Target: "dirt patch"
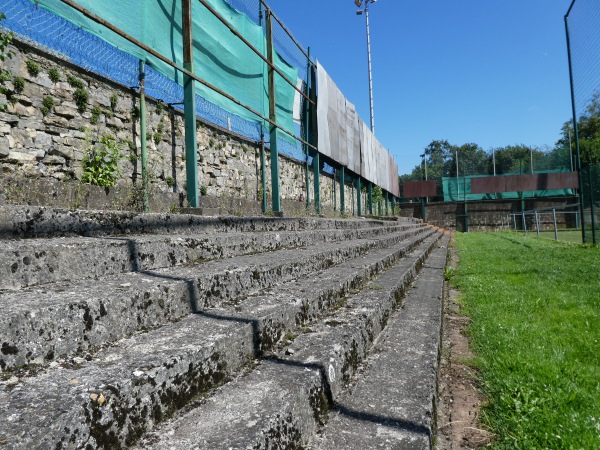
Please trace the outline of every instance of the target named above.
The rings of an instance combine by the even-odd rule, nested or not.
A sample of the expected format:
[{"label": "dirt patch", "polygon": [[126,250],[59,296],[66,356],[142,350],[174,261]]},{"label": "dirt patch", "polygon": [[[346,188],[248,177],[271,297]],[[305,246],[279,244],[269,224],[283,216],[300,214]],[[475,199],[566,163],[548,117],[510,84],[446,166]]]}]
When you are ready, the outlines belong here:
[{"label": "dirt patch", "polygon": [[[469,347],[469,343],[465,333],[470,318],[459,314],[460,307],[457,301],[459,292],[446,286],[443,323],[442,348],[438,378],[438,386],[436,448],[440,450],[475,449],[487,446],[492,440],[492,433],[482,429],[479,423],[479,414],[484,399],[476,387],[476,374],[474,370],[465,364],[473,355]],[[457,267],[458,259],[455,248],[452,244],[449,248],[450,256],[449,266],[451,270]]]}]

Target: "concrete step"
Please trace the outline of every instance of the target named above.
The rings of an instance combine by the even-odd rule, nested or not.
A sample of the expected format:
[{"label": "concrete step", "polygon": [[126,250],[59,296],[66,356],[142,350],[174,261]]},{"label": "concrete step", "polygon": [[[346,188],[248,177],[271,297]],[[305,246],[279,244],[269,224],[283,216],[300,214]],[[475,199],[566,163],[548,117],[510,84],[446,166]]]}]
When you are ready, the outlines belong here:
[{"label": "concrete step", "polygon": [[[1,390],[0,414],[10,419],[0,424],[0,434],[10,448],[30,448],[38,444],[42,448],[66,446],[81,448],[88,444],[93,447],[114,448],[130,445],[146,429],[168,416],[207,389],[225,381],[251,358],[270,349],[287,329],[319,315],[319,311],[336,304],[349,289],[359,287],[380,268],[410,251],[420,239],[409,239],[396,244],[396,248],[378,249],[325,271],[318,278],[297,280],[295,286],[276,287],[261,297],[255,296],[226,308],[204,311],[162,328],[121,342],[114,348],[99,352],[94,359],[81,367],[48,369],[44,373]],[[438,234],[428,237],[418,246],[418,252],[425,254],[438,238]],[[288,297],[291,291],[297,293],[293,298]],[[264,330],[277,330],[273,334]],[[266,298],[273,298],[269,305]]]},{"label": "concrete step", "polygon": [[[339,398],[328,422],[313,442],[311,448],[322,450],[380,448],[417,449],[433,449],[435,401],[442,314],[443,274],[446,263],[446,253],[442,248],[433,253],[406,297],[404,308],[390,318],[390,324],[380,336],[357,381],[348,386]],[[446,247],[449,241],[447,237],[442,240],[442,246]]]},{"label": "concrete step", "polygon": [[[402,294],[438,240],[437,235],[428,239],[397,265],[375,280],[363,291],[351,297],[331,316],[310,326],[306,333],[296,338],[290,347],[263,361],[254,371],[227,384],[195,408],[145,436],[134,448],[162,450],[177,448],[227,449],[258,448],[306,448],[320,425],[326,422],[329,409],[339,396],[344,382],[352,377],[370,345],[384,326],[393,310],[401,303]],[[361,448],[374,448],[369,444]]]},{"label": "concrete step", "polygon": [[178,320],[191,312],[196,312],[244,297],[273,285],[310,274],[364,255],[370,250],[383,249],[405,240],[412,241],[422,239],[433,230],[426,228],[415,228],[374,239],[356,239],[351,241],[319,244],[299,249],[283,250],[214,261],[203,264],[123,274],[99,280],[55,283],[13,292],[4,292],[0,298],[3,314],[0,318],[0,334],[2,341],[0,356],[0,369],[7,370],[26,364],[45,364],[62,355],[82,354],[94,348],[120,339],[141,330],[155,328],[171,321]]},{"label": "concrete step", "polygon": [[185,235],[139,235],[124,237],[67,237],[46,239],[0,240],[0,272],[4,274],[0,281],[0,290],[7,289],[14,290],[29,286],[61,281],[106,277],[120,273],[144,271],[189,264],[216,259],[283,249],[309,246],[321,242],[335,242],[374,238],[420,226],[412,224],[397,224],[372,227],[299,230],[299,231],[231,232]]},{"label": "concrete step", "polygon": [[70,236],[125,236],[133,234],[190,234],[224,232],[265,231],[291,231],[317,229],[330,229],[361,228],[384,225],[386,222],[374,220],[323,219],[317,218],[233,217],[208,217],[189,214],[149,214],[115,211],[100,211],[70,210],[33,206],[6,206],[0,206],[0,238],[4,239]]}]

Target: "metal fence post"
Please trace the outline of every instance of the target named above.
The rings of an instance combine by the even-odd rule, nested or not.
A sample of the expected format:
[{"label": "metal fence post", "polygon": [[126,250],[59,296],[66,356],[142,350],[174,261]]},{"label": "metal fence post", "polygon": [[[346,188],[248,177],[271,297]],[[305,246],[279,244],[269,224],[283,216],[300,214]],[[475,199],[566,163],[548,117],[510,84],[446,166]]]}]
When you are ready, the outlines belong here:
[{"label": "metal fence post", "polygon": [[[198,186],[197,141],[196,118],[195,85],[194,79],[184,74],[183,78],[184,84],[184,112],[185,132],[186,180],[188,206],[195,208],[199,207]],[[182,27],[184,68],[194,74],[192,27],[192,13],[191,0],[182,0]]]},{"label": "metal fence post", "polygon": [[373,189],[372,182],[368,182],[368,213],[371,215],[373,215],[373,202],[372,193]]},{"label": "metal fence post", "polygon": [[388,216],[389,216],[389,204],[388,193],[389,192],[385,191],[385,215]]},{"label": "metal fence post", "polygon": [[536,231],[536,233],[539,238],[540,234],[540,229],[539,214],[537,210],[535,212]]},{"label": "metal fence post", "polygon": [[558,233],[556,217],[556,209],[553,209],[553,220],[554,228],[555,240],[558,241]]},{"label": "metal fence post", "polygon": [[592,237],[592,241],[595,246],[597,242],[596,239],[596,228],[595,211],[594,204],[593,185],[593,181],[591,173],[591,164],[588,164],[587,170],[588,174],[588,178],[590,189],[590,207],[591,215]]},{"label": "metal fence post", "polygon": [[270,137],[269,142],[271,161],[271,177],[272,209],[274,213],[281,213],[279,182],[279,167],[277,141],[277,128],[274,124],[278,123],[277,122],[275,88],[275,72],[273,68],[274,62],[274,48],[272,26],[272,12],[269,8],[266,13],[267,53],[267,58],[269,62],[268,73],[269,113],[269,118],[271,122],[269,126],[269,133]]},{"label": "metal fence post", "polygon": [[581,171],[581,160],[579,140],[577,117],[574,86],[572,62],[572,57],[570,41],[570,33],[568,19],[570,13],[575,3],[575,0],[573,0],[568,11],[564,17],[568,58],[569,74],[572,110],[576,152],[576,166],[578,175],[579,195],[579,203],[581,218],[582,242],[585,243],[586,239],[584,212],[583,183]]},{"label": "metal fence post", "polygon": [[362,210],[361,193],[362,195],[361,188],[361,181],[360,176],[361,175],[357,176],[357,216],[360,217],[362,216]]},{"label": "metal fence post", "polygon": [[345,169],[343,165],[340,169],[340,177],[339,181],[340,185],[340,213],[343,215],[347,214],[346,213],[345,196]]},{"label": "metal fence post", "polygon": [[264,129],[261,124],[261,151],[260,155],[261,161],[261,172],[262,194],[262,209],[263,213],[266,213],[268,208],[267,203],[267,187],[266,172],[265,149]]},{"label": "metal fence post", "polygon": [[315,212],[319,215],[321,211],[320,192],[320,155],[318,151],[315,151],[313,155],[313,167],[314,189],[314,200]]},{"label": "metal fence post", "polygon": [[[305,143],[305,156],[306,160],[305,165],[305,175],[306,197],[306,209],[310,210],[310,180],[309,157],[309,146]],[[305,107],[304,116],[305,134],[304,138],[308,143],[310,140],[310,104],[306,99],[304,102]],[[308,47],[307,52],[308,52],[307,73],[305,94],[310,97],[310,82],[311,78],[310,74],[311,70],[310,53],[310,47]]]},{"label": "metal fence post", "polygon": [[140,106],[140,131],[141,153],[142,190],[143,210],[144,212],[148,212],[149,208],[148,201],[148,183],[147,160],[147,138],[146,134],[147,122],[147,110],[145,96],[145,61],[139,60],[139,84]]}]

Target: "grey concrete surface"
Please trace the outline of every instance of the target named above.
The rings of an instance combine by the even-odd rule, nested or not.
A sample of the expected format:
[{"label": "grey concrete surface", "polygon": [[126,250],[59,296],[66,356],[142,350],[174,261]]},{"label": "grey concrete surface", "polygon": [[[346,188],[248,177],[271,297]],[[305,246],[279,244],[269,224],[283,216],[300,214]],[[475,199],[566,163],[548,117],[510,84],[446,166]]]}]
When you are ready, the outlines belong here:
[{"label": "grey concrete surface", "polygon": [[[3,339],[0,354],[0,369],[4,370],[30,363],[43,364],[61,355],[86,352],[88,348],[117,340],[141,329],[150,329],[180,318],[190,313],[219,305],[222,301],[231,301],[281,282],[287,281],[365,255],[369,250],[386,248],[413,236],[414,232],[409,230],[370,240],[357,239],[338,243],[324,243],[300,249],[283,250],[239,257],[234,259],[220,259],[196,266],[180,266],[172,268],[122,274],[106,279],[58,283],[12,292],[3,292],[0,298],[3,314],[0,318],[0,335]],[[423,235],[426,229],[418,229]]]},{"label": "grey concrete surface", "polygon": [[186,214],[162,214],[152,213],[146,214],[129,212],[72,210],[33,206],[15,206],[5,205],[0,207],[0,238],[33,238],[59,236],[114,236],[146,233],[157,234],[193,234],[215,232],[270,231],[288,231],[313,229],[358,228],[369,227],[386,224],[382,221],[372,220],[354,220],[307,218],[235,217],[208,217]]},{"label": "grey concrete surface", "polygon": [[330,420],[312,444],[311,449],[357,449],[373,448],[411,450],[432,448],[433,442],[437,366],[439,353],[442,309],[443,281],[449,238],[445,237],[441,242],[440,248],[434,251],[406,297],[403,309],[391,317],[389,326],[383,331],[367,361],[365,370],[353,384],[340,396]]},{"label": "grey concrete surface", "polygon": [[0,289],[19,289],[24,287],[60,281],[98,278],[133,271],[144,271],[248,254],[314,245],[319,242],[333,242],[372,238],[411,228],[415,230],[415,225],[404,224],[362,228],[297,230],[299,231],[212,233],[189,235],[133,235],[125,237],[69,237],[45,239],[0,240],[0,273],[4,273],[0,281]]},{"label": "grey concrete surface", "polygon": [[[312,278],[296,282],[296,286],[277,287],[268,295],[279,300],[268,305],[256,297],[250,299],[250,304],[241,312],[235,304],[230,309],[209,310],[172,325],[138,336],[100,353],[90,362],[75,370],[49,370],[8,390],[1,391],[0,411],[11,419],[0,427],[0,434],[10,442],[18,443],[8,448],[27,448],[36,443],[52,446],[61,440],[74,442],[78,446],[119,448],[134,441],[145,430],[208,389],[227,379],[248,360],[264,349],[268,350],[277,338],[263,332],[270,327],[283,333],[305,316],[307,310],[316,311],[328,308],[351,287],[358,288],[383,267],[381,261],[392,262],[412,249],[420,240],[410,239],[397,244],[397,248],[381,249],[361,257],[359,261],[350,261]],[[267,421],[276,425],[275,433],[281,443],[283,430],[312,427],[307,424],[305,415],[296,416],[301,404],[312,405],[323,397],[323,379],[311,377],[299,392],[311,394],[308,399],[300,397],[290,401],[292,411],[279,416],[288,418],[282,422]],[[418,248],[413,263],[407,263],[407,272],[411,272],[439,236],[429,236]],[[287,378],[296,376],[278,370],[279,378],[273,382],[280,385]],[[295,300],[288,297],[289,292],[298,292]],[[41,396],[54,401],[36,402]],[[301,433],[306,440],[311,434]],[[51,414],[58,408],[61,414]],[[98,398],[105,399],[100,405]]]},{"label": "grey concrete surface", "polygon": [[372,281],[369,286],[378,286],[376,296],[368,289],[350,297],[340,310],[332,311],[331,317],[310,325],[311,331],[297,338],[289,348],[266,360],[249,375],[224,386],[202,406],[182,415],[145,437],[135,448],[140,448],[161,450],[187,448],[218,449],[243,448],[302,448],[309,443],[320,424],[326,421],[331,399],[337,397],[337,380],[343,382],[353,373],[401,297],[401,293],[415,276],[416,272],[438,240],[439,233],[422,242],[403,262]]}]

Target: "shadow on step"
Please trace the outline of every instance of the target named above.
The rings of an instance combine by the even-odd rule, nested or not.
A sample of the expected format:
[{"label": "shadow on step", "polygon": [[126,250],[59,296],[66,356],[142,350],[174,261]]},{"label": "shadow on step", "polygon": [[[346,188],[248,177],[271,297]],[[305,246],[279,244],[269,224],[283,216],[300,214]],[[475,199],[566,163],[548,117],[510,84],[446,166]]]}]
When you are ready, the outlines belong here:
[{"label": "shadow on step", "polygon": [[332,412],[351,419],[358,422],[367,422],[395,429],[399,431],[404,431],[418,434],[431,439],[431,431],[429,428],[417,423],[399,418],[375,414],[350,408],[340,403],[336,403],[333,399],[326,368],[320,364],[298,362],[276,358],[268,358],[268,362],[303,369],[308,369],[317,370],[321,373],[321,377],[328,403],[328,409]]}]

